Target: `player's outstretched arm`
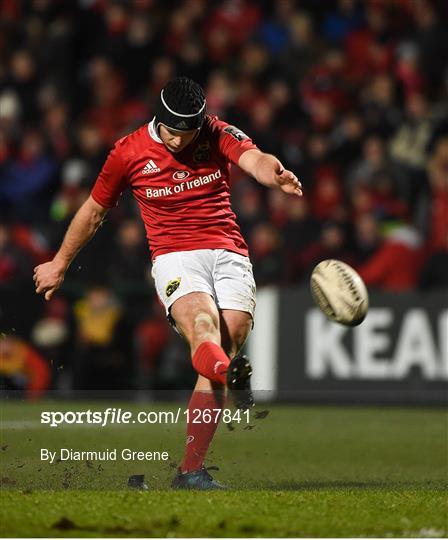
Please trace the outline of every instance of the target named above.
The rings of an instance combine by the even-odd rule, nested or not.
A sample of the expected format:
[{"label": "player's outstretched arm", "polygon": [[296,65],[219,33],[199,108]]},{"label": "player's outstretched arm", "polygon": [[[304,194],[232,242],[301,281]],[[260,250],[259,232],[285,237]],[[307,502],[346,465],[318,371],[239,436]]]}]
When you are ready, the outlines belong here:
[{"label": "player's outstretched arm", "polygon": [[264,153],[257,149],[250,149],[243,153],[239,158],[238,165],[248,174],[254,177],[260,183],[268,187],[278,187],[287,193],[299,196],[302,196],[302,186],[296,176],[292,171],[286,170],[278,159],[272,155]]},{"label": "player's outstretched arm", "polygon": [[45,295],[45,300],[50,300],[54,293],[61,285],[64,279],[65,273],[74,258],[81,248],[92,238],[108,210],[108,209],[101,206],[90,196],[80,208],[75,215],[69,226],[61,245],[53,260],[38,266],[34,269],[34,274],[33,278],[36,286],[36,293]]}]

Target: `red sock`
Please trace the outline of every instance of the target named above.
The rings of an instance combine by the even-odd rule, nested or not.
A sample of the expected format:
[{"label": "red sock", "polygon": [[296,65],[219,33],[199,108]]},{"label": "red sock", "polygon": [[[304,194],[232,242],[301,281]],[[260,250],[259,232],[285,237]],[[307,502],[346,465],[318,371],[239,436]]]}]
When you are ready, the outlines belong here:
[{"label": "red sock", "polygon": [[215,343],[209,341],[201,344],[197,349],[192,358],[193,366],[198,373],[211,381],[218,382],[222,384],[226,384],[226,374],[230,361],[223,349]]},{"label": "red sock", "polygon": [[224,393],[219,391],[215,392],[194,391],[190,400],[188,407],[189,414],[187,426],[187,436],[184,459],[181,466],[181,472],[189,472],[199,470],[203,464],[206,453],[215,433],[221,414],[221,413],[213,409],[223,409]]}]

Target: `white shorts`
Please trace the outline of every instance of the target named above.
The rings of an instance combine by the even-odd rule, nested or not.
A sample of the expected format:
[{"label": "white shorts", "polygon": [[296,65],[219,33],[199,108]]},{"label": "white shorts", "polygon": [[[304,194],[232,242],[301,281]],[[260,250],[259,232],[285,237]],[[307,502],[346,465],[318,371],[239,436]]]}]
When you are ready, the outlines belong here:
[{"label": "white shorts", "polygon": [[252,270],[252,265],[248,257],[222,249],[201,249],[197,250],[174,252],[157,256],[153,264],[152,273],[159,298],[165,307],[168,317],[170,313],[170,308],[175,301],[183,296],[193,292],[204,292],[208,294],[214,299],[218,309],[230,309],[247,312],[254,317],[256,288]]}]

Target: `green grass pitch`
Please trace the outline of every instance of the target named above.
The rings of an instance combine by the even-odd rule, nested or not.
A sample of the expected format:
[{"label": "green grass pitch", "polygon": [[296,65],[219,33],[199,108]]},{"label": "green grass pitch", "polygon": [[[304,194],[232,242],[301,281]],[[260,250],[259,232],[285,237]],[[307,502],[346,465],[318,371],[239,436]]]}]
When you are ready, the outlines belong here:
[{"label": "green grass pitch", "polygon": [[[104,410],[110,403],[43,403],[28,405],[3,401],[0,459],[1,480],[0,533],[2,537],[40,536],[83,537],[178,537],[276,537],[442,537],[448,535],[447,500],[448,448],[446,411],[439,409],[351,407],[259,406],[254,412],[269,409],[269,416],[258,420],[252,412],[250,423],[233,424],[231,429],[221,424],[206,465],[217,465],[221,469],[212,474],[231,488],[226,492],[175,492],[168,490],[175,468],[181,457],[184,437],[184,424],[110,426],[103,428],[88,426],[66,426],[52,429],[39,423],[40,410]],[[40,448],[56,449],[62,447],[90,450],[108,448],[167,451],[171,458],[166,462],[59,462],[52,465],[40,461]],[[125,485],[130,474],[144,474],[151,488],[148,492],[133,492]],[[127,410],[169,410],[173,405],[121,404]]]}]

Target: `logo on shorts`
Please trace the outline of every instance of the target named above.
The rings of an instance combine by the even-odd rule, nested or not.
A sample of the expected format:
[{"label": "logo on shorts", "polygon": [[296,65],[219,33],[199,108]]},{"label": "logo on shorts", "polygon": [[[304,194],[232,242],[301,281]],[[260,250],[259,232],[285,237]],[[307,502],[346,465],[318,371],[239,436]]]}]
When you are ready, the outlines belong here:
[{"label": "logo on shorts", "polygon": [[187,445],[191,443],[195,440],[195,437],[193,435],[189,435],[186,440],[186,443]]},{"label": "logo on shorts", "polygon": [[199,163],[206,162],[210,160],[210,154],[211,148],[210,143],[209,141],[205,141],[204,143],[198,145],[195,150],[193,155],[193,159],[195,163]]},{"label": "logo on shorts", "polygon": [[174,172],[172,176],[173,179],[178,181],[182,181],[189,177],[190,173],[188,171],[184,170],[179,170],[175,172]]},{"label": "logo on shorts", "polygon": [[166,287],[165,292],[167,297],[169,297],[177,290],[180,285],[181,281],[181,277],[176,278],[176,279],[169,281],[168,285]]}]

